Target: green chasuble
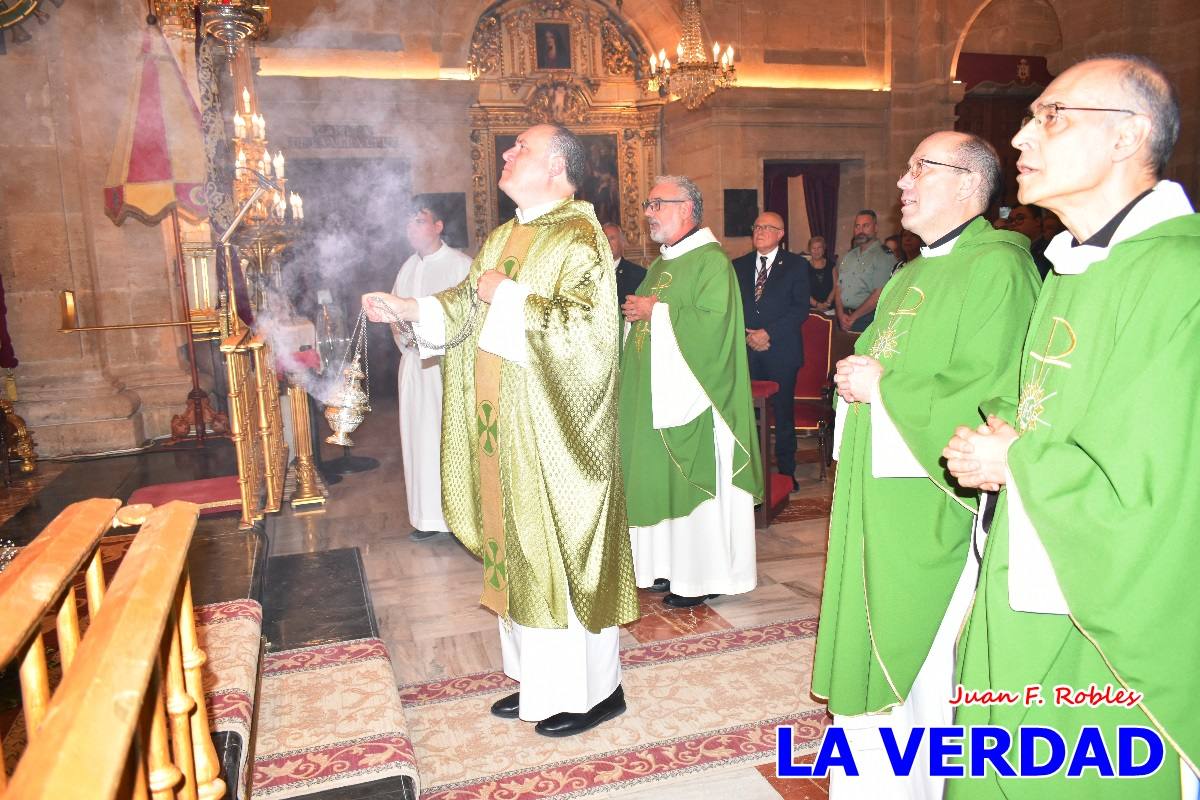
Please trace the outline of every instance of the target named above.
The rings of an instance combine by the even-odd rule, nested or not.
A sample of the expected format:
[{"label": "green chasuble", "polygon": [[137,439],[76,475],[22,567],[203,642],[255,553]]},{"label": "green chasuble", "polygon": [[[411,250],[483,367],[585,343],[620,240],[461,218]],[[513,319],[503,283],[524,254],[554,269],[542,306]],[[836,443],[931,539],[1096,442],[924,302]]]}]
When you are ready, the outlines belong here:
[{"label": "green chasuble", "polygon": [[[515,281],[531,290],[524,305],[525,330],[511,332],[525,337],[529,365],[502,362],[498,418],[481,419],[477,413],[474,381],[477,344],[488,305],[483,305],[469,337],[444,355],[441,471],[443,508],[450,530],[490,569],[501,568],[508,581],[509,617],[524,627],[566,628],[568,601],[584,627],[593,632],[639,618],[617,445],[618,318],[611,256],[590,202],[566,201],[527,224],[537,229]],[[478,458],[479,437],[495,437],[498,443],[506,559],[502,565],[491,564],[483,551]],[[471,293],[483,271],[496,267],[510,233],[519,223],[513,219],[491,232],[463,283],[437,295],[445,313],[447,338],[459,333],[469,312]]]},{"label": "green chasuble", "polygon": [[712,405],[683,426],[655,430],[653,423],[651,388],[651,338],[655,333],[650,322],[633,324],[621,354],[620,442],[630,527],[645,527],[690,514],[698,505],[716,495],[716,460],[713,414],[718,414],[734,435],[733,484],[759,500],[762,495],[762,470],[756,434],[745,344],[745,329],[740,294],[731,262],[719,244],[712,241],[670,260],[655,259],[637,293],[641,296],[656,295],[667,307],[673,331],[684,360]]},{"label": "green chasuble", "polygon": [[[1200,444],[1200,215],[1169,216],[1159,213],[1146,222],[1165,219],[1119,242],[1081,274],[1050,274],[1040,297],[1022,354],[1016,441],[1009,450],[1010,488],[1002,495],[987,544],[974,606],[959,641],[959,682],[967,689],[1023,691],[1026,685],[1041,684],[1044,704],[959,707],[956,725],[1054,726],[1072,750],[1082,725],[1100,726],[1114,761],[1117,725],[1152,726],[1162,734],[1166,752],[1164,766],[1153,778],[1104,780],[1088,769],[1081,778],[955,780],[946,785],[949,798],[1062,798],[1164,800],[1180,798],[1178,754],[1194,767],[1200,759],[1200,545],[1200,492],[1197,472]],[[1010,604],[1010,545],[1017,522],[1010,495],[1014,487],[1044,549],[1070,614],[1015,611]],[[1091,683],[1141,691],[1145,700],[1135,708],[1055,705],[1054,686],[1085,690]],[[1157,190],[1139,204],[1159,201]],[[1029,574],[1014,563],[1014,576]]]},{"label": "green chasuble", "polygon": [[871,406],[859,403],[847,405],[831,514],[827,561],[812,684],[814,695],[827,698],[830,712],[846,715],[880,712],[904,701],[929,650],[966,561],[976,503],[975,492],[957,489],[941,464],[941,452],[957,425],[979,419],[979,402],[1016,384],[1019,351],[1037,294],[1038,277],[1025,236],[994,229],[981,217],[968,224],[947,255],[917,258],[895,274],[882,292],[874,320],[857,341],[856,352],[879,359],[884,367],[879,389],[883,405],[926,477],[873,478]]}]

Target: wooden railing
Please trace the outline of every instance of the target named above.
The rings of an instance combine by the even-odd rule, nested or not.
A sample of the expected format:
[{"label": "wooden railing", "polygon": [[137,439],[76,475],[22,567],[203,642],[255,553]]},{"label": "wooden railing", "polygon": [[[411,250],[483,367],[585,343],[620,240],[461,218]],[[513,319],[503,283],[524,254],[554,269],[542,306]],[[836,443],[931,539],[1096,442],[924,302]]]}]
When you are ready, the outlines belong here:
[{"label": "wooden railing", "polygon": [[[120,504],[116,501],[90,500],[71,506],[0,575],[0,616],[16,609],[24,636],[7,624],[0,634],[0,652],[6,665],[22,657],[21,679],[29,741],[8,786],[0,794],[3,800],[55,800],[133,798],[217,800],[225,792],[207,722],[201,674],[205,657],[197,643],[186,557],[199,510],[193,503],[171,502],[150,512],[105,593],[95,544]],[[49,697],[39,619],[59,602],[59,633],[64,673],[56,691]],[[88,593],[90,623],[82,639],[61,621],[75,605],[72,577],[89,558]],[[30,688],[26,690],[26,663],[30,663]]]}]

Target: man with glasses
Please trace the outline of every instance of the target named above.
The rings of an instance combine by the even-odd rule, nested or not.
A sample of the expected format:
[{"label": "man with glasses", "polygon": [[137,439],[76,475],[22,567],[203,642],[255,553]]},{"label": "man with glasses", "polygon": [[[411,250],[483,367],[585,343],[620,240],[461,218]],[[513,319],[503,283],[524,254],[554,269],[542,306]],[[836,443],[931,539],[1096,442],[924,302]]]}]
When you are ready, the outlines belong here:
[{"label": "man with glasses", "polygon": [[746,328],[746,343],[751,380],[775,381],[780,387],[772,399],[775,428],[776,470],[790,479],[793,489],[798,488],[795,473],[794,387],[798,370],[803,364],[803,348],[800,328],[807,316],[811,297],[808,277],[811,266],[805,257],[786,251],[781,245],[785,232],[783,219],[775,212],[765,212],[756,219],[752,227],[752,242],[755,249],[733,261],[740,292]]},{"label": "man with glasses", "polygon": [[[440,356],[421,357],[415,341],[394,331],[393,336],[401,354],[398,378],[400,444],[409,519],[414,528],[409,537],[416,541],[424,541],[449,530],[442,513],[440,472],[442,389]],[[406,237],[414,252],[401,266],[392,289],[393,294],[402,297],[416,297],[432,295],[458,284],[466,277],[471,261],[467,255],[446,245],[441,237],[445,219],[435,205],[419,197],[414,199],[414,212],[407,222]]]},{"label": "man with glasses", "polygon": [[517,217],[502,224],[485,241],[465,281],[436,295],[416,298],[371,292],[361,299],[371,321],[411,320],[423,355],[443,351],[442,487],[446,517],[456,537],[483,562],[481,604],[497,613],[503,669],[521,688],[491,704],[494,716],[536,722],[535,732],[552,738],[578,734],[624,712],[617,627],[639,618],[617,444],[617,403],[619,321],[610,252],[591,203],[572,199],[587,175],[586,149],[575,134],[558,125],[537,125],[521,133],[506,153],[498,187],[517,204]]},{"label": "man with glasses", "polygon": [[899,181],[903,226],[930,244],[892,278],[880,296],[875,321],[856,342],[856,353],[837,363],[835,381],[840,398],[835,448],[839,461],[830,520],[829,542],[813,678],[813,694],[826,698],[835,723],[845,729],[862,775],[848,778],[840,769],[831,773],[831,798],[941,798],[941,780],[930,777],[928,749],[922,747],[911,778],[893,775],[878,728],[891,727],[901,742],[915,729],[950,725],[955,638],[967,611],[979,565],[969,546],[977,506],[974,492],[963,491],[949,480],[940,462],[946,431],[985,400],[1016,383],[1015,357],[1040,286],[1025,236],[994,229],[983,216],[1001,183],[1000,160],[994,148],[976,135],[939,131],[919,143]]},{"label": "man with glasses", "polygon": [[708,227],[702,228],[703,201],[698,187],[685,176],[658,177],[644,206],[652,240],[661,244],[661,255],[650,267],[636,295],[629,297],[621,308],[630,327],[622,353],[620,396],[620,441],[636,581],[639,586],[668,592],[663,603],[673,607],[692,607],[718,595],[750,592],[757,584],[753,504],[762,496],[762,471],[754,423],[744,336],[745,327],[736,278],[728,258]]},{"label": "man with glasses", "polygon": [[1044,281],[1052,266],[1043,254],[1049,242],[1042,237],[1042,222],[1043,210],[1038,206],[1026,204],[1021,204],[1011,209],[1007,222],[1007,229],[1020,233],[1028,238],[1031,242],[1030,251],[1040,276]]},{"label": "man with glasses", "polygon": [[877,238],[877,213],[870,209],[862,209],[855,216],[852,246],[839,263],[838,282],[835,288],[835,300],[836,318],[842,330],[849,332],[862,332],[872,322],[879,295],[891,274],[897,259],[886,251]]},{"label": "man with glasses", "polygon": [[[1200,595],[1195,589],[1200,560],[1195,531],[1200,512],[1195,463],[1200,449],[1200,357],[1200,221],[1180,185],[1160,178],[1179,134],[1179,104],[1174,89],[1158,66],[1136,55],[1091,58],[1066,70],[1047,87],[1016,137],[1019,199],[1056,212],[1070,233],[1056,236],[1045,252],[1055,267],[1041,292],[1019,359],[1021,378],[988,409],[986,425],[958,428],[945,451],[948,468],[961,485],[1002,492],[988,539],[974,605],[959,645],[959,680],[965,690],[1022,691],[1028,685],[1040,686],[1044,701],[1027,707],[960,707],[956,725],[1051,726],[1072,744],[1083,726],[1096,726],[1112,753],[1120,726],[1154,727],[1161,735],[1167,757],[1158,772],[1135,781],[1102,779],[1094,769],[1068,779],[1061,772],[1038,781],[1040,797],[1164,799],[1197,796],[1194,768],[1200,761],[1197,664],[1200,660]],[[1055,702],[1053,686],[1084,690],[1094,683],[1141,693],[1137,706],[1107,704],[1070,706]],[[992,774],[985,780],[951,784],[949,797],[1023,797],[1017,781]]]}]

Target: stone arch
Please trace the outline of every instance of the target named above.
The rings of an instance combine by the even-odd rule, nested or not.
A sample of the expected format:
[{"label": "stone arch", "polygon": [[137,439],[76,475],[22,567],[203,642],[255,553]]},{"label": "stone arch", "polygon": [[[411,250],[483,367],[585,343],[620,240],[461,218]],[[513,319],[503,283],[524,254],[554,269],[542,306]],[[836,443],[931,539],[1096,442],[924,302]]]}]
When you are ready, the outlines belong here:
[{"label": "stone arch", "polygon": [[[1002,19],[1005,14],[1014,15],[1022,11],[1032,11],[1041,17],[1037,21],[1040,36],[1027,36],[1026,40],[1038,39],[1038,45],[1034,47],[1015,43],[1007,52],[1024,55],[1050,55],[1061,50],[1062,44],[1061,18],[1053,0],[981,0],[967,19],[956,41],[950,64],[949,75],[951,81],[956,80],[960,55],[965,51],[970,40],[979,41],[980,26],[992,20]],[[997,49],[985,49],[984,52],[997,52]],[[1042,52],[1025,52],[1032,49]]]}]

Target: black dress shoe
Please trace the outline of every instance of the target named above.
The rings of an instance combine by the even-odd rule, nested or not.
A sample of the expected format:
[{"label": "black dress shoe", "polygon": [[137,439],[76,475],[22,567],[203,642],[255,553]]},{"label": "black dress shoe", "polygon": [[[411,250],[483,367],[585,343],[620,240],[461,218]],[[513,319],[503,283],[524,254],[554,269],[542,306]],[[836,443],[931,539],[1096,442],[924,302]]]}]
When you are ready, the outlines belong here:
[{"label": "black dress shoe", "polygon": [[496,716],[507,719],[518,718],[519,710],[520,693],[516,692],[500,699],[491,705],[491,713]]},{"label": "black dress shoe", "polygon": [[431,531],[413,530],[410,534],[410,539],[418,542],[427,540],[437,536],[439,532],[437,531]]},{"label": "black dress shoe", "polygon": [[670,583],[669,579],[658,578],[648,587],[646,587],[648,591],[661,593],[670,591]]},{"label": "black dress shoe", "polygon": [[668,593],[663,599],[664,604],[676,608],[688,608],[697,606],[703,604],[706,600],[719,597],[719,594],[711,594],[692,597],[678,595],[673,593]]},{"label": "black dress shoe", "polygon": [[626,708],[622,688],[619,684],[611,695],[584,713],[572,713],[566,712],[558,713],[536,724],[535,731],[539,734],[551,737],[564,737],[581,733],[594,727],[625,712]]}]

